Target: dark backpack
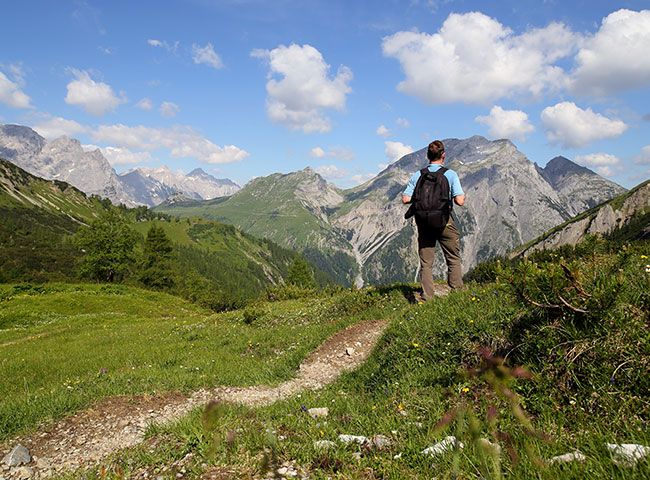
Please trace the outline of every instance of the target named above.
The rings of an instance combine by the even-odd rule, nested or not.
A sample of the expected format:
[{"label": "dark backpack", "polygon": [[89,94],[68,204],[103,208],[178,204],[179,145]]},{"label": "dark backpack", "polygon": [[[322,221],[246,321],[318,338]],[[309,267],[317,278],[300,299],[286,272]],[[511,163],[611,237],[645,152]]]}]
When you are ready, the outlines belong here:
[{"label": "dark backpack", "polygon": [[450,199],[450,186],[448,180],[444,174],[448,169],[443,166],[433,173],[426,167],[420,171],[420,177],[417,182],[412,199],[412,204],[405,215],[405,219],[415,215],[417,225],[435,229],[442,229],[447,225],[452,211],[452,203]]}]

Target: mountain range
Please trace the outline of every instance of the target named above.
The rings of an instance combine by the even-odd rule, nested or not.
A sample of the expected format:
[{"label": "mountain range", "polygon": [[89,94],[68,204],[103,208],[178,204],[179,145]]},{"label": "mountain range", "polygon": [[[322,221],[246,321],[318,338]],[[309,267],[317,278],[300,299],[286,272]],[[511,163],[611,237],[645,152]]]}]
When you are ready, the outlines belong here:
[{"label": "mountain range", "polygon": [[[269,238],[283,245],[301,250],[307,258],[341,282],[362,285],[414,280],[418,273],[417,238],[414,222],[404,220],[405,207],[401,202],[401,194],[411,174],[427,164],[425,148],[400,158],[366,183],[348,190],[341,190],[327,182],[311,168],[287,174],[276,174],[254,179],[229,198],[207,201],[166,201],[155,208],[161,211],[182,216],[200,216],[233,224],[254,235]],[[555,157],[542,168],[532,162],[507,139],[490,141],[478,135],[465,139],[446,139],[447,166],[457,171],[467,196],[466,205],[453,211],[461,230],[463,269],[467,271],[481,261],[507,252],[591,207],[624,192],[624,188],[563,157]],[[435,271],[442,276],[446,268],[440,254]]]},{"label": "mountain range", "polygon": [[[181,216],[197,216],[232,224],[253,235],[302,252],[308,259],[340,283],[361,285],[415,280],[418,274],[417,237],[414,223],[403,219],[405,207],[401,202],[401,194],[411,174],[427,164],[425,148],[406,155],[363,184],[351,189],[343,190],[329,183],[311,168],[285,174],[278,173],[254,179],[241,188],[229,180],[218,180],[198,168],[187,175],[173,172],[166,167],[152,169],[138,168],[118,176],[98,149],[87,153],[77,140],[64,137],[48,142],[27,126],[0,125],[0,155],[37,176],[67,181],[84,192],[110,198],[114,203],[155,206],[158,210]],[[457,171],[467,197],[466,205],[453,211],[462,234],[462,259],[465,272],[484,259],[504,254],[592,207],[623,193],[625,189],[564,157],[552,158],[543,168],[532,162],[507,139],[490,141],[479,135],[464,139],[446,139],[447,166]],[[446,269],[440,254],[435,270],[441,276]]]},{"label": "mountain range", "polygon": [[65,181],[87,193],[110,199],[113,203],[131,206],[141,205],[154,206],[172,197],[195,199],[209,199],[233,194],[241,187],[227,179],[218,179],[197,168],[186,175],[180,172],[174,172],[165,166],[158,168],[137,168],[118,175],[98,148],[88,152],[79,141],[64,136],[51,141],[45,139],[29,127],[17,125],[0,125],[0,157],[10,161],[29,172],[45,179]]}]

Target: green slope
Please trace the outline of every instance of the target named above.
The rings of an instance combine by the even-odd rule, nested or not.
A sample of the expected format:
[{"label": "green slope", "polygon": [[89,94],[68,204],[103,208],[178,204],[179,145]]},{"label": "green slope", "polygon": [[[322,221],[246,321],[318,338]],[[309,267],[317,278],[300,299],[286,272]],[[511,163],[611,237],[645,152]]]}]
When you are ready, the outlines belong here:
[{"label": "green slope", "polygon": [[192,201],[165,203],[153,208],[157,211],[181,217],[198,217],[227,223],[235,226],[254,236],[268,239],[289,248],[301,251],[305,257],[339,283],[350,284],[355,277],[357,266],[353,258],[349,253],[349,246],[341,234],[335,231],[329,223],[297,197],[296,193],[304,183],[318,182],[314,175],[304,171],[286,175],[276,174],[252,180],[246,187],[230,197],[200,202]]},{"label": "green slope", "polygon": [[203,291],[201,303],[210,304],[208,297],[227,297],[232,300],[241,301],[259,296],[266,288],[283,282],[297,254],[279,246],[268,240],[260,240],[229,225],[209,221],[168,219],[158,214],[153,214],[144,207],[129,209],[113,207],[108,201],[91,197],[63,182],[48,181],[35,177],[9,162],[0,160],[0,212],[3,220],[0,225],[0,282],[21,281],[73,280],[77,278],[77,266],[82,254],[71,242],[72,236],[80,226],[90,223],[108,209],[115,209],[128,219],[132,227],[144,237],[154,221],[160,225],[175,246],[175,267],[179,280],[184,286],[185,296],[193,297],[195,289]]}]

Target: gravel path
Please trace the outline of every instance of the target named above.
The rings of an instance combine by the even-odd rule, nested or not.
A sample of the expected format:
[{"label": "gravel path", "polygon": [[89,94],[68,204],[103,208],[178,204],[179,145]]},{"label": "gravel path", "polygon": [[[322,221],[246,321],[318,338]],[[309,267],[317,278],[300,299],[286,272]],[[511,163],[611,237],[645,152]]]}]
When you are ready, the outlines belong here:
[{"label": "gravel path", "polygon": [[334,381],[342,372],[354,369],[366,359],[388,324],[384,321],[370,321],[357,324],[335,334],[308,356],[301,365],[295,378],[277,386],[225,387],[198,390],[190,395],[172,394],[162,396],[114,397],[99,402],[94,407],[64,419],[37,433],[13,440],[0,450],[2,457],[18,442],[28,448],[34,459],[28,466],[28,471],[15,468],[9,471],[0,471],[0,476],[11,480],[31,472],[30,478],[38,479],[96,464],[106,456],[121,449],[131,447],[143,441],[146,428],[151,424],[164,424],[179,419],[193,409],[217,400],[253,406],[267,405],[286,398],[306,389],[318,389]]}]

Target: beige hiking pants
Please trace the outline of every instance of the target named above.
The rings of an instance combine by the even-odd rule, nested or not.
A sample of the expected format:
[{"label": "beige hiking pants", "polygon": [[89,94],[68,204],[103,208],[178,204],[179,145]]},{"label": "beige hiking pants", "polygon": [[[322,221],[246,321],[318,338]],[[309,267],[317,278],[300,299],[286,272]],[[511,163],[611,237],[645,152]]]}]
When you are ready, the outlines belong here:
[{"label": "beige hiking pants", "polygon": [[434,290],[433,277],[433,265],[435,258],[435,250],[436,242],[440,243],[448,269],[448,285],[453,289],[460,289],[464,287],[462,277],[462,270],[460,252],[460,236],[452,217],[442,231],[429,229],[418,226],[418,250],[420,261],[420,271],[421,281],[425,300],[432,299]]}]

